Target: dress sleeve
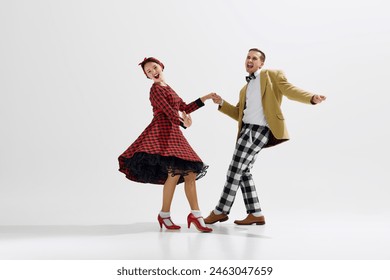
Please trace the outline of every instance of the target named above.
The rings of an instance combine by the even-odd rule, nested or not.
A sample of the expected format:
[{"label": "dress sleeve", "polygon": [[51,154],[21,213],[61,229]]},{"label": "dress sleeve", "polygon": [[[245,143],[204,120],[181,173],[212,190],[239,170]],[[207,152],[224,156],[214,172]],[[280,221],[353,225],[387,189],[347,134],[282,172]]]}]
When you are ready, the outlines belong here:
[{"label": "dress sleeve", "polygon": [[180,98],[180,104],[179,109],[180,111],[184,111],[188,114],[193,112],[202,107],[205,105],[201,100],[199,97],[198,99],[194,101],[189,104],[187,104],[182,100]]},{"label": "dress sleeve", "polygon": [[150,99],[152,106],[157,108],[161,110],[168,118],[173,124],[184,126],[182,118],[179,117],[178,111],[173,108],[172,107],[167,101],[164,96],[163,92],[157,87],[152,87],[150,93]]}]

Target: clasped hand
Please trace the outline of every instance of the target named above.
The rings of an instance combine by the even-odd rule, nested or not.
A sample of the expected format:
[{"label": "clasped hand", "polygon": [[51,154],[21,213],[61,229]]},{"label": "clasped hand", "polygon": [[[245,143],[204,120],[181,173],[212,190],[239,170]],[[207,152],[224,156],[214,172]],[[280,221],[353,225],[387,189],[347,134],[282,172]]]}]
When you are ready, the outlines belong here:
[{"label": "clasped hand", "polygon": [[[222,99],[218,94],[214,93],[210,93],[200,98],[203,103],[207,100],[212,99],[215,104],[221,104],[222,100]],[[190,127],[192,124],[192,120],[190,114],[187,114],[184,110],[181,114],[182,120],[183,118],[183,123],[186,128]]]},{"label": "clasped hand", "polygon": [[204,102],[209,99],[212,99],[215,104],[221,104],[222,102],[222,98],[217,94],[213,92],[214,93],[211,93],[207,95],[206,95],[201,98],[202,102]]}]

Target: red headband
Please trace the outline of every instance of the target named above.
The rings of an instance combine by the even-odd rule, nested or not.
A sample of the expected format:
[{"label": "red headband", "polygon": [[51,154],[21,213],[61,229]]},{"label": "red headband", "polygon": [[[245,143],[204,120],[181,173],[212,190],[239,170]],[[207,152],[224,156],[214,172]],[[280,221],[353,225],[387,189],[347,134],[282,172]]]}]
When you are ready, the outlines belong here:
[{"label": "red headband", "polygon": [[149,57],[147,58],[145,57],[143,61],[138,64],[138,65],[142,65],[141,66],[143,70],[143,71],[147,77],[148,79],[148,77],[145,71],[144,67],[146,63],[150,62],[154,62],[158,64],[162,67],[163,70],[164,68],[164,64],[157,59],[153,57]]}]

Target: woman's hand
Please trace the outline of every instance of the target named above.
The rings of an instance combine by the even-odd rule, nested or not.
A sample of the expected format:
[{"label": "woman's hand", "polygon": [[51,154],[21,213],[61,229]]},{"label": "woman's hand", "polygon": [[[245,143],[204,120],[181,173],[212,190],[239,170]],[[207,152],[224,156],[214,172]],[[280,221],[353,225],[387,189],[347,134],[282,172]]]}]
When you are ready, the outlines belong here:
[{"label": "woman's hand", "polygon": [[209,99],[213,99],[216,95],[216,93],[210,93],[200,98],[203,103],[207,100]]},{"label": "woman's hand", "polygon": [[190,115],[183,111],[182,113],[182,117],[184,125],[186,128],[190,127],[192,124],[192,120]]},{"label": "woman's hand", "polygon": [[219,95],[215,94],[212,98],[214,103],[220,105],[221,105],[223,100],[222,99]]}]

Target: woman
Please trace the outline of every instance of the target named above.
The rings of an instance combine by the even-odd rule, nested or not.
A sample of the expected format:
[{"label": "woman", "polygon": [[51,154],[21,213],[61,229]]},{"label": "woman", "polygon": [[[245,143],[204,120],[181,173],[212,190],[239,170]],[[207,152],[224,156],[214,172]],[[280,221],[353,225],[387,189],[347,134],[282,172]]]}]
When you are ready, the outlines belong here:
[{"label": "woman", "polygon": [[[192,122],[189,114],[203,106],[205,101],[216,95],[211,93],[187,105],[166,82],[163,74],[164,66],[158,59],[151,57],[144,59],[140,64],[146,76],[154,82],[150,91],[150,101],[153,108],[153,120],[136,140],[119,158],[120,171],[124,173],[128,179],[138,182],[164,185],[163,190],[163,201],[161,210],[157,218],[161,229],[163,224],[167,229],[179,230],[180,226],[174,224],[170,216],[170,209],[175,189],[177,184],[184,182],[185,191],[191,210],[187,218],[188,229],[192,222],[200,232],[212,232],[211,228],[206,227],[198,205],[195,181],[205,175],[207,167],[193,150],[183,135],[180,127],[186,128],[191,126]],[[183,113],[179,117],[179,111]]]}]

